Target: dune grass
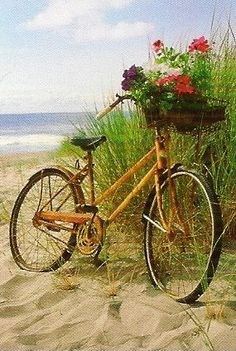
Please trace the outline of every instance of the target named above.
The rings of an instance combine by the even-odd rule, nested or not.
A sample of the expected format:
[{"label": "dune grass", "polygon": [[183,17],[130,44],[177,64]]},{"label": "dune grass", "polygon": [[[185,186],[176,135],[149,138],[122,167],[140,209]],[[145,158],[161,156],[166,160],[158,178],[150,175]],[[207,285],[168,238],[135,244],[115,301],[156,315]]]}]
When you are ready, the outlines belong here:
[{"label": "dune grass", "polygon": [[[212,133],[202,134],[200,140],[195,136],[172,133],[172,155],[173,161],[180,161],[185,165],[192,168],[201,167],[204,162],[213,176],[216,189],[222,200],[226,204],[231,201],[232,190],[235,195],[236,158],[235,153],[236,131],[236,41],[235,36],[229,23],[228,27],[225,33],[219,33],[218,29],[213,29],[214,23],[214,17],[212,23],[212,36],[211,41],[215,42],[215,46],[219,49],[214,53],[215,57],[212,75],[214,82],[212,93],[214,96],[227,102],[227,120],[221,128]],[[135,110],[134,106],[129,105],[125,112],[121,106],[100,121],[96,121],[93,115],[89,116],[88,123],[77,131],[77,135],[106,135],[108,142],[97,149],[95,153],[96,165],[96,178],[99,191],[102,191],[110,185],[133,164],[143,155],[148,151],[153,143],[153,133],[151,129],[144,128],[145,123]],[[78,150],[74,149],[65,141],[61,149],[62,151],[78,153]],[[134,180],[133,178],[124,191],[128,191]]]},{"label": "dune grass", "polygon": [[[181,134],[171,131],[171,153],[172,163],[179,162],[183,163],[187,168],[196,169],[206,174],[213,183],[220,200],[223,212],[225,228],[225,234],[223,254],[212,290],[208,291],[207,304],[209,318],[222,318],[228,299],[223,298],[222,291],[229,291],[232,297],[232,289],[235,289],[235,275],[233,271],[235,260],[233,255],[228,249],[231,245],[231,239],[236,240],[236,185],[235,181],[236,173],[236,156],[235,151],[236,131],[236,49],[234,36],[228,30],[218,45],[217,58],[214,71],[215,86],[215,95],[227,101],[227,120],[212,132],[199,135],[193,135]],[[82,136],[106,135],[107,141],[94,152],[96,179],[96,189],[98,194],[106,189],[129,168],[148,151],[153,144],[153,130],[144,127],[145,123],[142,116],[137,113],[135,106],[129,105],[125,111],[120,107],[98,122],[93,115],[89,116],[87,124],[79,129],[76,134]],[[105,250],[101,253],[107,264],[114,263],[114,268],[117,261],[122,259],[125,267],[125,260],[131,257],[135,263],[143,257],[143,228],[140,222],[144,202],[152,184],[149,185],[131,204],[123,217],[118,219],[116,224],[109,228],[105,245]],[[117,206],[134,185],[148,169],[144,169],[136,175],[103,206],[102,210],[106,212]],[[83,156],[80,151],[65,141],[59,152],[79,157]],[[212,299],[221,301],[218,305],[211,303]]]}]

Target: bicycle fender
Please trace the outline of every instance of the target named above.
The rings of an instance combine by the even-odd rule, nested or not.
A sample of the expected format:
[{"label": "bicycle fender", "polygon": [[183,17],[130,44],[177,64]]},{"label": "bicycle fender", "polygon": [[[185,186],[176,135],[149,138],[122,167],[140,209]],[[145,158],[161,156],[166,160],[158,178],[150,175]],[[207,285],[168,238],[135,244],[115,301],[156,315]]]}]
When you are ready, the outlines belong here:
[{"label": "bicycle fender", "polygon": [[46,171],[50,169],[58,169],[65,173],[70,177],[74,176],[73,175],[73,173],[71,171],[64,167],[59,165],[51,165],[53,166],[49,166],[45,168],[43,168],[39,170],[35,173],[29,177],[28,181],[32,180],[35,176],[35,174],[37,174],[41,172],[42,174]]},{"label": "bicycle fender", "polygon": [[[145,203],[142,215],[142,221],[145,225],[146,222],[146,218],[145,220],[144,215],[147,215],[149,212],[151,205],[156,194],[156,189],[155,185],[154,185],[147,197],[146,203]],[[178,170],[183,169],[183,168],[182,164],[178,163],[177,163],[173,165],[170,170],[172,174],[176,172]],[[168,176],[168,170],[166,169],[161,175],[160,180],[162,184]]]},{"label": "bicycle fender", "polygon": [[[46,171],[50,169],[56,169],[61,171],[65,173],[70,178],[72,178],[74,175],[74,173],[68,169],[62,166],[58,165],[54,165],[43,168],[32,175],[28,180],[28,182],[33,179],[36,175],[36,174],[41,173],[43,174]],[[78,185],[76,186],[76,190],[78,194],[83,203],[85,203],[85,200],[84,195],[82,189],[80,185]]]}]

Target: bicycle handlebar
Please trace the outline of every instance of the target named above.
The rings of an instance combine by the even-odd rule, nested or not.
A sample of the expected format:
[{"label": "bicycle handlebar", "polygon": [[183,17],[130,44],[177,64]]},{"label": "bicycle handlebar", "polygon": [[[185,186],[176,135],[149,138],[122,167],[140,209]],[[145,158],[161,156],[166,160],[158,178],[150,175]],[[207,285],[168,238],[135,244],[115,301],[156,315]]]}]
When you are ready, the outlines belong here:
[{"label": "bicycle handlebar", "polygon": [[130,99],[130,96],[128,95],[121,96],[117,94],[116,95],[117,99],[113,102],[107,107],[99,112],[96,116],[96,119],[100,119],[113,110],[119,103],[123,102],[123,100],[128,99]]}]

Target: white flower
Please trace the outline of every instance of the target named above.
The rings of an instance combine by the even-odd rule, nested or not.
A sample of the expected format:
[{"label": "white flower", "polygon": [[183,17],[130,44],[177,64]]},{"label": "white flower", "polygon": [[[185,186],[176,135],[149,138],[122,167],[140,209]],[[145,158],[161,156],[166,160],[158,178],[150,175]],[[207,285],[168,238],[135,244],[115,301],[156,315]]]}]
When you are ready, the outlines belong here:
[{"label": "white flower", "polygon": [[151,62],[150,62],[144,66],[144,71],[147,72],[151,71],[154,72],[158,72],[158,71],[162,73],[165,73],[170,67],[168,65],[164,64],[158,64]]},{"label": "white flower", "polygon": [[166,73],[168,74],[166,75],[181,75],[183,72],[181,68],[174,68],[170,67]]},{"label": "white flower", "polygon": [[154,63],[149,63],[145,65],[144,66],[144,72],[146,73],[151,71],[154,72],[159,72],[166,75],[178,75],[182,74],[182,69],[178,68],[174,68],[164,63],[160,64]]}]

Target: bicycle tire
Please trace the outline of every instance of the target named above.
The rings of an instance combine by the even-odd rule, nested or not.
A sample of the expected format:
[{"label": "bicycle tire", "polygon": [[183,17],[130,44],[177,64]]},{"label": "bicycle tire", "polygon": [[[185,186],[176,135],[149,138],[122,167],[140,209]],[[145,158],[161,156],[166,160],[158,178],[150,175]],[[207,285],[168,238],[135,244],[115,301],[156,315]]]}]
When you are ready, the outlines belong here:
[{"label": "bicycle tire", "polygon": [[[189,171],[180,166],[171,171],[169,175],[165,172],[162,176],[161,181],[161,190],[162,212],[168,219],[168,214],[172,216],[169,225],[169,229],[164,228],[160,218],[160,213],[157,204],[156,188],[150,193],[144,213],[144,249],[146,262],[150,278],[154,286],[158,286],[162,290],[179,302],[192,303],[202,295],[209,285],[213,278],[220,256],[222,244],[223,224],[220,206],[217,196],[213,188],[206,178],[194,171]],[[174,184],[178,203],[184,216],[180,222],[176,211],[170,210],[171,204],[169,186],[170,183]]]},{"label": "bicycle tire", "polygon": [[[52,168],[45,168],[34,174],[18,195],[12,213],[10,223],[10,246],[13,257],[16,263],[21,269],[40,272],[54,271],[64,264],[71,256],[75,247],[76,243],[75,233],[78,228],[78,224],[67,224],[68,228],[73,229],[73,233],[60,229],[59,231],[52,227],[48,226],[36,226],[33,221],[35,212],[42,208],[45,203],[49,202],[46,209],[55,210],[56,208],[60,211],[72,211],[77,212],[77,204],[83,201],[83,193],[81,188],[76,186],[69,182],[72,176],[71,171],[57,167]],[[58,190],[64,188],[57,196],[53,197]],[[67,200],[63,203],[67,197]]]}]

